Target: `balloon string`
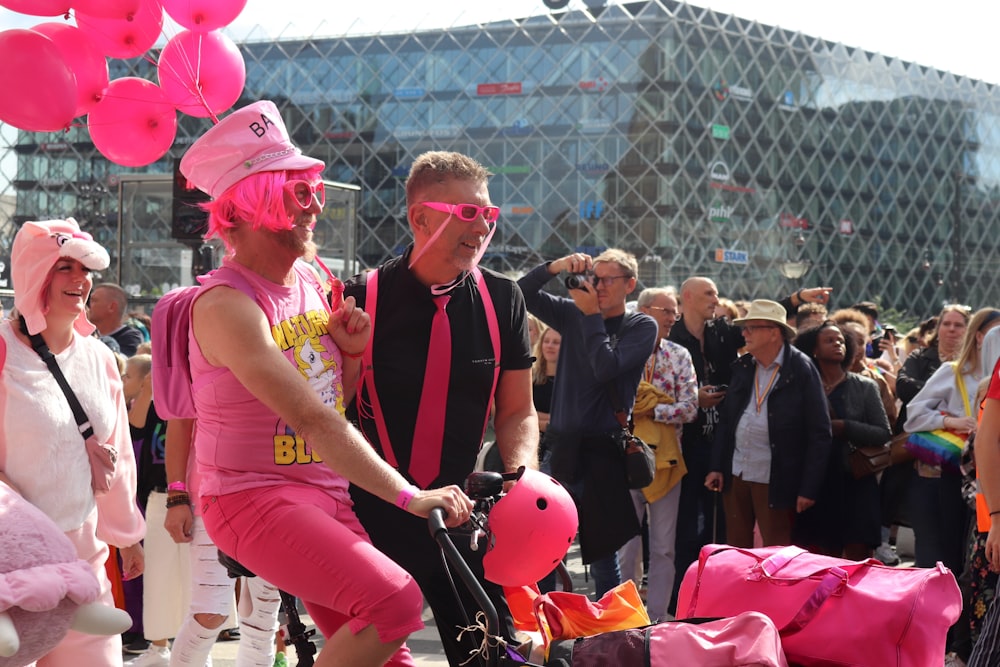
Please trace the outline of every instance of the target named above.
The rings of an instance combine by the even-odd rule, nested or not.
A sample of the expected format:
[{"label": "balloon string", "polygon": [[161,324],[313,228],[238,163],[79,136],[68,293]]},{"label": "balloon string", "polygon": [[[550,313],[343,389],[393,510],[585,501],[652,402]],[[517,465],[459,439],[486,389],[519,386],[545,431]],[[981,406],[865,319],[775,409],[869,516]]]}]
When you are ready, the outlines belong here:
[{"label": "balloon string", "polygon": [[[199,84],[201,72],[203,41],[202,35],[198,35],[197,54],[197,72],[185,49],[178,49],[184,73],[180,72],[171,62],[165,63],[168,74],[176,78],[188,93],[196,99],[209,115],[214,125],[219,122],[217,115],[213,112],[205,98],[203,90]],[[158,63],[152,62],[155,66],[159,67]]]}]

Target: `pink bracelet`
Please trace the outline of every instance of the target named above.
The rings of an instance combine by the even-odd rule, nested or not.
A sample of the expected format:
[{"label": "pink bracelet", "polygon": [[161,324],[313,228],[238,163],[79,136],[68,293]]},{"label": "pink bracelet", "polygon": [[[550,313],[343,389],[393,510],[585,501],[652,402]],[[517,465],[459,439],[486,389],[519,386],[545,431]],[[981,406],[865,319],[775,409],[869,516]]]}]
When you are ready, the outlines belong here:
[{"label": "pink bracelet", "polygon": [[188,490],[185,482],[181,481],[172,482],[167,485],[167,491],[174,491],[187,492]]},{"label": "pink bracelet", "polygon": [[406,510],[408,506],[416,494],[420,490],[417,486],[410,485],[400,490],[395,503],[401,509]]}]

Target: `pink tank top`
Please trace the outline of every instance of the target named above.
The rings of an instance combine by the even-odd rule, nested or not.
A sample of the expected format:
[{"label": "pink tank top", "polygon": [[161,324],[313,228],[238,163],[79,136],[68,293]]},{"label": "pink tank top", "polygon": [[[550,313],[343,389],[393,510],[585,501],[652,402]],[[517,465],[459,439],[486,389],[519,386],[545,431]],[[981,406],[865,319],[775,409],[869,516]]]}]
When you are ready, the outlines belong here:
[{"label": "pink tank top", "polygon": [[[328,467],[310,447],[276,414],[246,390],[229,370],[211,365],[203,356],[192,333],[189,345],[194,401],[198,416],[195,445],[202,495],[220,495],[277,484],[300,483],[327,489],[347,500],[348,481]],[[258,303],[270,324],[275,343],[326,403],[343,414],[342,355],[327,330],[330,309],[310,268],[302,262],[295,262],[296,284],[289,287],[275,284],[227,259],[224,264],[240,273],[255,290]],[[232,345],[240,345],[239,332],[233,332]]]}]

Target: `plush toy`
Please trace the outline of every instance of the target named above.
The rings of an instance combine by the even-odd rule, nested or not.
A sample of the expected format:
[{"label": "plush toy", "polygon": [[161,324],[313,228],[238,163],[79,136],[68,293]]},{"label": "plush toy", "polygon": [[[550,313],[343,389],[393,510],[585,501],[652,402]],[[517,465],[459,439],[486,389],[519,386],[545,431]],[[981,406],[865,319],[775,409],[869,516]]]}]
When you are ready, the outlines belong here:
[{"label": "plush toy", "polygon": [[127,613],[96,602],[100,595],[100,585],[88,563],[78,558],[71,542],[48,517],[0,481],[0,667],[22,667],[35,661],[53,649],[71,628],[85,633],[110,635],[120,633],[132,625]]}]

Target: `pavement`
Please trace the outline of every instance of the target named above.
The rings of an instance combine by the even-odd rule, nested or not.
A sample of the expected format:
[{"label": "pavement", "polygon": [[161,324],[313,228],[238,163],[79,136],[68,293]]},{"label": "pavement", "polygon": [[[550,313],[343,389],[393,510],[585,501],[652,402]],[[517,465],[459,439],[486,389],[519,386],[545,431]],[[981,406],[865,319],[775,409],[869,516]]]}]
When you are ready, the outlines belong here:
[{"label": "pavement", "polygon": [[[423,615],[426,627],[422,630],[410,636],[407,643],[417,665],[424,667],[448,667],[435,624],[429,608],[425,607]],[[576,542],[567,556],[567,567],[571,575],[574,590],[578,592],[591,592],[591,586],[586,577],[586,570],[580,557],[579,546]],[[214,667],[236,667],[237,641],[220,641],[215,644],[211,653]],[[901,558],[900,567],[913,567],[913,534],[910,528],[900,528],[897,540],[897,551]],[[294,666],[298,664],[293,647],[287,650],[289,666]],[[324,642],[318,632],[314,637],[314,641],[320,649]],[[302,621],[311,628],[311,621],[307,614],[302,614]]]}]

